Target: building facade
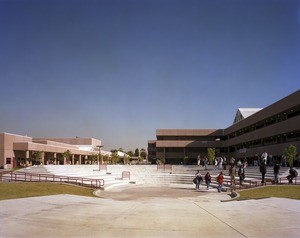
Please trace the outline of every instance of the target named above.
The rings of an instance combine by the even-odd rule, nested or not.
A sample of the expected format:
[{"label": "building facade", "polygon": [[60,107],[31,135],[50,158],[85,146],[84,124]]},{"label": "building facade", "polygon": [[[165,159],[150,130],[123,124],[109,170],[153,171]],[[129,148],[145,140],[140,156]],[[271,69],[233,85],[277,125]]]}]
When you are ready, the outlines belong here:
[{"label": "building facade", "polygon": [[[80,164],[87,163],[89,157],[100,154],[99,147],[101,145],[101,141],[93,138],[35,138],[7,133],[0,133],[0,168],[13,168],[17,166],[22,166],[31,165],[36,163],[49,164]],[[65,156],[66,151],[69,151],[69,157]]]},{"label": "building facade", "polygon": [[[300,149],[300,90],[299,90],[263,109],[244,110],[238,110],[234,120],[234,124],[224,129],[160,129],[156,130],[156,140],[148,140],[148,150],[149,160],[163,159],[168,163],[175,164],[182,163],[184,157],[188,157],[195,163],[199,155],[202,157],[207,155],[207,148],[216,148],[216,156],[222,156],[240,158],[251,158],[258,154],[262,154],[265,150],[270,156],[279,157],[283,155],[285,150],[289,145],[293,145]],[[248,115],[243,118],[243,112]]]}]

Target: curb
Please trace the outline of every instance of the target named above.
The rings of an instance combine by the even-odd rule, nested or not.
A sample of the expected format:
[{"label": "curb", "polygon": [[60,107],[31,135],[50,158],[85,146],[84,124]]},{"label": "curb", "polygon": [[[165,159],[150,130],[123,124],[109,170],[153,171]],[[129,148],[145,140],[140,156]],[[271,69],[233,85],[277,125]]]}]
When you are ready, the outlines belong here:
[{"label": "curb", "polygon": [[222,200],[220,201],[223,202],[227,202],[234,201],[240,197],[240,194],[237,192],[233,190],[232,189],[231,194],[227,194],[232,197],[230,199]]}]

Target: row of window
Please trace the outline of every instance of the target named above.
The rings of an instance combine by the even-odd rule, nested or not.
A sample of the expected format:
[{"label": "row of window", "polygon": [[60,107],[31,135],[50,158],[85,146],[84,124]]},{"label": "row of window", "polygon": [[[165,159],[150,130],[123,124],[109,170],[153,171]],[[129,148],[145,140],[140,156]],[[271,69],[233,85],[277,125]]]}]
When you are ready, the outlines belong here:
[{"label": "row of window", "polygon": [[213,136],[159,136],[158,135],[157,140],[161,140],[176,141],[204,141],[202,140],[209,141],[215,141],[216,139],[221,137],[221,134],[219,137]]},{"label": "row of window", "polygon": [[229,139],[248,133],[262,128],[265,127],[269,126],[273,124],[278,123],[283,121],[300,115],[300,106],[295,106],[297,107],[292,108],[287,111],[286,111],[265,119],[254,124],[244,128],[229,135],[228,136]]},{"label": "row of window", "polygon": [[[279,144],[282,143],[300,141],[300,131],[295,131],[295,132],[279,135],[260,139],[244,143],[231,146],[230,146],[229,150],[230,152],[234,152],[237,150],[245,148],[252,148],[259,147],[267,145]],[[165,148],[157,148],[157,152],[176,153],[206,153],[208,148],[204,147],[184,147],[186,148],[178,147],[167,147]],[[220,148],[221,152],[226,152],[228,148]]]}]

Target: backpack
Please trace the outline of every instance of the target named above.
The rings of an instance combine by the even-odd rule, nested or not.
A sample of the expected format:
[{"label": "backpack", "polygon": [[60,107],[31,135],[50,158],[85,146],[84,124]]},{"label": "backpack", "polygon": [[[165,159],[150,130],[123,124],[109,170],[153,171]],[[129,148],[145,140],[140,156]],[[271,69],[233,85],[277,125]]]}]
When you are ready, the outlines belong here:
[{"label": "backpack", "polygon": [[293,169],[291,174],[296,177],[298,176],[298,174],[297,170]]}]

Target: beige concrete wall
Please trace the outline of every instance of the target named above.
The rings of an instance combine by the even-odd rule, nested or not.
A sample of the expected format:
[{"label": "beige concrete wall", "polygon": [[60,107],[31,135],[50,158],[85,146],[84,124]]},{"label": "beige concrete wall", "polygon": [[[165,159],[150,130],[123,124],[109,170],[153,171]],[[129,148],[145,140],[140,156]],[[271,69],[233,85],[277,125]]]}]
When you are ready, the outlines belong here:
[{"label": "beige concrete wall", "polygon": [[18,135],[7,133],[0,133],[0,167],[4,166],[6,157],[7,158],[14,158],[15,156],[15,152],[14,154],[13,147],[15,142],[25,142],[27,143],[32,141],[32,138],[30,137]]},{"label": "beige concrete wall", "polygon": [[[53,153],[61,154],[68,150],[74,155],[74,158],[78,158],[79,161],[79,155],[83,156],[95,154],[98,154],[98,151],[89,151],[79,150],[77,145],[90,145],[94,146],[101,145],[101,141],[93,138],[66,138],[58,139],[55,141],[51,141],[44,138],[33,138],[25,136],[12,134],[8,133],[0,133],[0,167],[5,165],[6,158],[12,158],[19,157],[26,154],[25,151],[40,151],[48,153]],[[7,167],[12,167],[11,165]],[[70,144],[67,143],[70,142]]]},{"label": "beige concrete wall", "polygon": [[42,139],[39,139],[33,138],[33,142],[36,143],[48,145],[58,146],[71,148],[76,149],[78,149],[78,146],[64,143],[59,142],[55,141],[46,140]]},{"label": "beige concrete wall", "polygon": [[34,138],[34,140],[39,140],[60,142],[61,143],[72,145],[93,145],[95,147],[99,145],[101,145],[101,140],[100,140],[93,138],[51,138],[45,137],[43,138]]}]

